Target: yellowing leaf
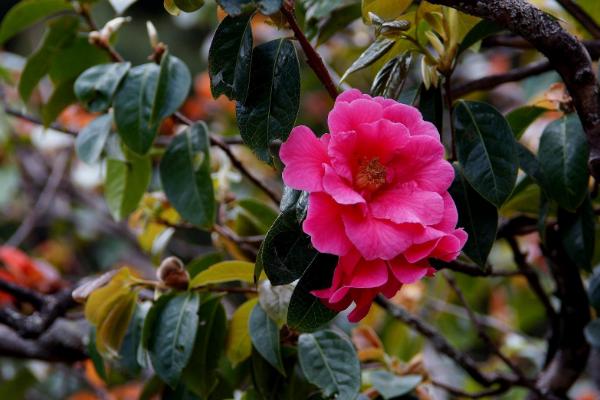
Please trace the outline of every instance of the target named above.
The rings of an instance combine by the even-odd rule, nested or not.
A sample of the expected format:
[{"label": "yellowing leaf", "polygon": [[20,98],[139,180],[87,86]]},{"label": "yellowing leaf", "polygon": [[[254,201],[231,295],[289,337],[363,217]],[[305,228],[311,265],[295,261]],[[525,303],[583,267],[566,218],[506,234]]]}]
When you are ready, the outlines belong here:
[{"label": "yellowing leaf", "polygon": [[257,297],[247,301],[238,308],[234,313],[231,320],[226,345],[226,354],[228,358],[233,365],[234,366],[248,358],[251,354],[252,347],[251,338],[249,332],[249,320],[251,312],[258,301]]},{"label": "yellowing leaf", "polygon": [[250,283],[254,283],[254,264],[249,262],[241,261],[225,261],[213,265],[200,273],[192,280],[190,287],[195,288],[211,284],[235,281],[241,281]]},{"label": "yellowing leaf", "polygon": [[372,12],[386,21],[394,20],[398,17],[412,4],[412,0],[362,0],[362,11],[363,19],[366,23],[370,24],[369,12]]},{"label": "yellowing leaf", "polygon": [[94,325],[99,326],[108,315],[114,305],[118,302],[120,297],[127,295],[130,291],[129,287],[133,283],[135,279],[128,268],[122,268],[110,281],[107,285],[100,288],[94,291],[90,294],[85,306],[85,316],[87,320]]}]

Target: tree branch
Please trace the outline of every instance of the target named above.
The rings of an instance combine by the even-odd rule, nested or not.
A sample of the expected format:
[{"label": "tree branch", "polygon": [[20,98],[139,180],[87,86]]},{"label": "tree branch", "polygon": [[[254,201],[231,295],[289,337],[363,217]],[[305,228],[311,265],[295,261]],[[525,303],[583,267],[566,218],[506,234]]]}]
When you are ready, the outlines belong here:
[{"label": "tree branch", "polygon": [[559,23],[548,15],[524,0],[481,1],[477,0],[431,0],[432,3],[446,5],[476,16],[493,21],[528,40],[533,46],[547,57],[551,65],[561,76],[573,100],[590,144],[589,166],[592,174],[596,179],[600,181],[600,99],[598,83],[592,66],[590,57],[582,43],[561,27]]},{"label": "tree branch", "polygon": [[600,27],[592,17],[588,14],[577,4],[571,0],[558,0],[556,1],[575,18],[590,34],[596,38],[600,38]]}]

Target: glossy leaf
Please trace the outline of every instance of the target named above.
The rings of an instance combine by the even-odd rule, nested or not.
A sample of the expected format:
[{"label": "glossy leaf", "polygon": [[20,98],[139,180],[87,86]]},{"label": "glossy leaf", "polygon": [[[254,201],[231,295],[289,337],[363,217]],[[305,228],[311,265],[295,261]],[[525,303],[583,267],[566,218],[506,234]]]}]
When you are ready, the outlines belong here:
[{"label": "glossy leaf", "polygon": [[230,324],[226,344],[226,354],[229,360],[234,366],[250,357],[252,349],[252,345],[249,330],[249,321],[251,313],[258,300],[256,297],[247,301],[243,304],[233,313]]},{"label": "glossy leaf", "polygon": [[190,72],[187,66],[178,58],[171,55],[167,52],[162,57],[160,65],[159,75],[150,118],[150,123],[159,126],[163,119],[175,113],[183,104],[189,93],[192,81]]},{"label": "glossy leaf", "polygon": [[163,189],[169,201],[181,216],[188,221],[204,228],[210,228],[214,222],[216,209],[211,171],[209,137],[206,125],[202,123],[196,123],[173,138],[166,151],[160,163],[160,177]]},{"label": "glossy leaf", "polygon": [[176,7],[182,11],[189,13],[199,10],[204,4],[204,0],[174,0],[174,5],[175,3]]},{"label": "glossy leaf", "polygon": [[252,77],[250,83],[249,95],[244,103],[238,101],[236,111],[240,133],[245,143],[264,161],[271,161],[270,145],[275,140],[285,140],[293,127],[299,107],[300,85],[299,67],[295,47],[289,39],[278,39],[259,45],[254,49],[252,57]]},{"label": "glossy leaf", "polygon": [[42,78],[50,71],[52,63],[57,55],[65,48],[71,44],[75,37],[79,24],[78,18],[73,16],[66,16],[57,19],[51,22],[38,49],[30,56],[29,56],[21,74],[18,88],[21,98],[24,102],[28,101],[33,91]]},{"label": "glossy leaf", "polygon": [[279,329],[277,325],[267,314],[262,308],[260,304],[256,304],[251,313],[249,321],[249,328],[251,340],[254,347],[266,361],[283,375],[285,375],[285,372],[281,356]]},{"label": "glossy leaf", "polygon": [[561,118],[549,124],[543,132],[538,149],[538,157],[547,182],[544,188],[548,196],[554,200],[563,208],[573,212],[584,200],[587,192],[588,180],[588,171],[587,162],[589,151],[584,131],[577,115],[573,114]]},{"label": "glossy leaf", "polygon": [[97,162],[105,145],[112,128],[113,119],[111,114],[103,114],[98,117],[86,125],[79,133],[76,139],[75,146],[78,157],[87,164],[93,164]]},{"label": "glossy leaf", "polygon": [[542,107],[536,106],[524,106],[514,110],[507,114],[506,118],[513,132],[513,134],[516,139],[520,139],[523,134],[530,125],[542,115],[548,111],[548,109]]},{"label": "glossy leaf", "polygon": [[200,304],[199,295],[194,293],[185,293],[171,296],[165,303],[161,303],[159,308],[156,312],[155,318],[148,344],[148,350],[152,364],[156,372],[170,387],[175,388],[179,381],[183,370],[187,364],[192,354],[198,328],[198,311]]},{"label": "glossy leaf", "polygon": [[259,262],[263,267],[272,284],[277,285],[290,283],[299,278],[317,257],[318,253],[311,245],[310,237],[303,232],[299,223],[296,218],[296,213],[293,208],[292,210],[283,212],[277,219],[267,234],[261,248]]},{"label": "glossy leaf", "polygon": [[590,197],[587,195],[583,202],[575,213],[571,213],[560,208],[558,214],[559,231],[561,236],[564,249],[571,260],[580,268],[591,271],[591,260],[594,254],[595,234],[595,220],[596,218]]},{"label": "glossy leaf", "polygon": [[455,179],[449,191],[457,207],[459,218],[457,225],[464,228],[468,235],[468,239],[462,251],[481,267],[485,266],[487,258],[495,240],[498,222],[498,213],[496,208],[482,197],[470,186],[459,167],[455,166]]},{"label": "glossy leaf", "polygon": [[515,185],[518,169],[518,158],[516,144],[510,127],[502,115],[494,108],[486,103],[465,101],[459,101],[455,107],[453,113],[456,141],[457,157],[462,167],[466,178],[474,189],[487,200],[498,207],[508,199]]},{"label": "glossy leaf", "polygon": [[296,285],[292,283],[292,284],[273,286],[269,280],[264,280],[258,285],[259,303],[261,307],[274,322],[280,327],[286,323],[287,319],[287,314],[290,302],[290,300]]},{"label": "glossy leaf", "polygon": [[522,170],[535,182],[542,187],[544,186],[545,178],[541,169],[541,166],[536,156],[526,147],[522,143],[517,143],[517,149],[519,161],[519,165]]},{"label": "glossy leaf", "polygon": [[245,14],[238,17],[226,16],[219,25],[210,46],[208,62],[209,75],[211,79],[211,90],[214,98],[224,94],[231,99],[245,102],[249,88],[253,42],[251,24],[252,14]]},{"label": "glossy leaf", "polygon": [[278,12],[282,5],[282,0],[217,0],[217,3],[231,16],[238,16],[244,13],[257,9],[263,14],[270,15]]},{"label": "glossy leaf", "polygon": [[106,162],[106,172],[105,195],[106,200],[111,213],[116,220],[121,220],[127,216],[136,209],[151,179],[151,160],[147,157],[141,157],[130,153],[127,160],[109,159]]},{"label": "glossy leaf", "polygon": [[49,16],[64,11],[74,10],[72,4],[65,0],[24,0],[19,2],[8,11],[4,16],[0,25],[0,45],[13,36],[36,23]]},{"label": "glossy leaf", "polygon": [[226,318],[225,311],[220,302],[220,298],[216,297],[202,303],[198,312],[199,318],[199,327],[196,338],[192,355],[188,364],[183,372],[182,382],[195,393],[202,398],[208,398],[210,394],[214,389],[217,384],[217,370],[220,356],[224,350],[226,326]]},{"label": "glossy leaf", "polygon": [[107,110],[112,104],[113,97],[120,83],[127,73],[131,65],[127,62],[118,63],[100,64],[88,69],[78,77],[75,83],[74,90],[77,97],[86,107],[89,110],[93,112],[99,112]]},{"label": "glossy leaf", "polygon": [[412,59],[411,53],[407,52],[388,61],[377,74],[373,82],[371,89],[371,94],[375,96],[379,95],[387,98],[396,99],[400,97],[408,76],[409,69]]},{"label": "glossy leaf", "polygon": [[334,270],[337,263],[337,257],[327,254],[320,254],[304,273],[297,284],[290,300],[287,315],[287,324],[294,329],[304,332],[309,332],[318,329],[335,317],[338,313],[324,306],[320,299],[311,294],[311,291],[326,288],[331,286]]},{"label": "glossy leaf", "polygon": [[385,400],[391,400],[397,398],[410,392],[422,381],[422,377],[419,375],[410,375],[398,376],[383,370],[375,371],[370,374],[370,379],[374,387]]},{"label": "glossy leaf", "polygon": [[343,82],[350,74],[370,66],[382,57],[391,49],[395,42],[394,40],[381,37],[371,44],[346,71],[341,78],[339,82]]},{"label": "glossy leaf", "polygon": [[239,281],[253,283],[254,281],[254,264],[249,262],[241,261],[224,261],[213,265],[196,275],[190,283],[190,288],[195,288],[211,284],[222,283],[234,281]]},{"label": "glossy leaf", "polygon": [[352,344],[346,339],[333,331],[326,330],[313,333],[302,333],[298,340],[298,356],[301,367],[308,380],[322,390],[324,396],[329,397],[337,393],[337,398],[341,400],[351,400],[357,396],[360,386],[360,364]]}]

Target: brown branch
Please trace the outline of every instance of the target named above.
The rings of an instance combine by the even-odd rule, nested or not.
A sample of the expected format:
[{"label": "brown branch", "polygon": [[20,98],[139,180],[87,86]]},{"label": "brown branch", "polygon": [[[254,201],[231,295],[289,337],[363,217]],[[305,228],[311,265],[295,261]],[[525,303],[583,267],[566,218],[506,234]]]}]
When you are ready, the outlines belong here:
[{"label": "brown branch", "polygon": [[285,18],[303,50],[306,57],[307,64],[309,65],[323,85],[332,99],[335,99],[338,95],[338,91],[321,57],[320,56],[307,39],[302,30],[298,25],[294,15],[294,11],[284,4],[281,9],[281,13]]},{"label": "brown branch", "polygon": [[31,304],[34,308],[38,310],[42,308],[45,302],[45,297],[41,294],[16,284],[0,279],[0,292],[8,293],[21,302],[25,302]]},{"label": "brown branch", "polygon": [[460,351],[454,347],[430,325],[410,313],[402,307],[391,302],[379,294],[375,301],[378,305],[385,309],[392,317],[401,321],[414,330],[426,338],[429,342],[438,352],[447,356],[463,369],[476,381],[482,385],[487,387],[495,384],[518,384],[515,380],[510,377],[502,375],[489,375],[480,370],[476,362],[466,354]]},{"label": "brown branch", "polygon": [[477,0],[432,0],[432,3],[453,7],[459,10],[494,22],[521,36],[527,40],[538,50],[545,55],[552,66],[562,78],[571,96],[584,128],[590,147],[589,164],[592,175],[600,181],[600,98],[598,82],[588,53],[582,43],[560,26],[559,22],[524,0],[483,1]]},{"label": "brown branch", "polygon": [[466,275],[478,277],[507,277],[518,276],[522,274],[522,272],[515,270],[494,270],[488,264],[485,269],[475,265],[465,263],[460,261],[444,262],[437,261],[435,267],[439,270],[445,269],[461,273]]},{"label": "brown branch", "polygon": [[450,394],[459,398],[477,399],[486,398],[493,396],[502,394],[508,391],[512,386],[508,384],[501,384],[496,388],[494,388],[474,393],[468,392],[462,390],[438,381],[431,381],[432,385],[444,390]]},{"label": "brown branch", "polygon": [[590,34],[596,38],[600,38],[600,27],[592,17],[576,3],[571,0],[558,0],[556,1],[575,18]]}]

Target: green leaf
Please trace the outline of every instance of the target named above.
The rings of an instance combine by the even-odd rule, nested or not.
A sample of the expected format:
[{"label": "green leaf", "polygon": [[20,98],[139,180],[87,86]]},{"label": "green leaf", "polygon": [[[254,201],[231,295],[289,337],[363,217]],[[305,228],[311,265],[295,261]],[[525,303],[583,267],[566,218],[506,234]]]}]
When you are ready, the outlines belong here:
[{"label": "green leaf", "polygon": [[357,396],[360,388],[360,364],[352,344],[346,339],[333,331],[326,330],[313,333],[302,333],[298,340],[298,356],[301,367],[308,380],[322,390],[324,396],[329,397],[337,394],[337,398],[341,400],[351,400]]},{"label": "green leaf", "polygon": [[506,118],[512,130],[514,136],[517,140],[520,139],[523,134],[530,125],[542,115],[548,111],[548,109],[536,106],[524,106],[511,111],[506,117]]},{"label": "green leaf", "polygon": [[130,68],[131,64],[127,62],[102,64],[90,68],[83,72],[77,79],[75,83],[74,90],[77,97],[86,107],[89,110],[93,112],[101,112],[106,110],[111,106],[114,95],[120,83],[127,73]]},{"label": "green leaf", "polygon": [[98,117],[89,123],[81,130],[77,136],[75,144],[77,155],[83,161],[88,164],[93,164],[97,162],[105,145],[112,128],[113,119],[111,114],[103,114]]},{"label": "green leaf", "polygon": [[419,375],[410,375],[398,376],[383,370],[373,371],[369,376],[373,386],[385,400],[390,400],[406,394],[412,391],[422,381],[422,377]]},{"label": "green leaf", "polygon": [[263,266],[266,274],[274,285],[288,284],[299,278],[317,257],[318,252],[312,247],[310,237],[302,231],[300,224],[296,218],[296,212],[293,210],[283,212],[277,219],[267,234],[261,247],[259,263]]},{"label": "green leaf", "polygon": [[482,20],[476,24],[473,28],[471,28],[464,38],[460,44],[457,54],[461,55],[460,54],[478,42],[487,37],[500,32],[504,30],[504,28],[491,21],[486,20]]},{"label": "green leaf", "polygon": [[462,251],[476,263],[484,268],[488,256],[495,240],[498,222],[498,213],[496,208],[477,193],[468,183],[459,167],[455,165],[455,179],[449,191],[456,205],[459,217],[458,226],[463,227],[468,234],[468,239]]},{"label": "green leaf", "polygon": [[280,340],[279,329],[277,325],[266,313],[259,304],[256,304],[251,313],[249,321],[249,330],[252,343],[254,347],[267,362],[285,376],[285,371],[281,357],[280,346]]},{"label": "green leaf", "polygon": [[516,144],[510,127],[502,115],[495,108],[485,103],[460,100],[456,105],[453,113],[456,141],[457,157],[462,167],[466,178],[474,189],[487,200],[498,207],[508,199],[515,185],[518,169],[518,158]]},{"label": "green leaf", "polygon": [[587,292],[589,297],[590,303],[595,309],[600,309],[600,268],[596,268],[593,273],[590,279]]},{"label": "green leaf", "polygon": [[57,55],[65,48],[69,46],[75,38],[79,24],[78,18],[73,16],[67,16],[56,19],[50,23],[39,48],[29,57],[20,77],[18,89],[21,97],[24,102],[28,101],[33,91],[42,78],[50,71],[52,63]]},{"label": "green leaf", "polygon": [[273,286],[269,280],[264,280],[258,285],[259,303],[261,307],[274,322],[280,327],[286,323],[287,319],[287,315],[291,297],[296,286],[295,284]]},{"label": "green leaf", "polygon": [[231,16],[238,16],[251,10],[258,9],[262,14],[269,15],[278,12],[282,5],[282,0],[217,0],[217,3]]},{"label": "green leaf", "polygon": [[549,124],[543,132],[538,149],[538,156],[543,173],[546,178],[545,192],[563,208],[572,212],[583,202],[586,196],[588,183],[588,171],[587,162],[589,151],[584,131],[577,115],[573,114],[561,118]]},{"label": "green leaf", "polygon": [[73,81],[86,70],[96,65],[109,62],[109,57],[107,52],[94,45],[90,44],[86,36],[81,35],[77,35],[71,44],[67,47],[63,49],[54,58],[49,73],[50,78],[55,85],[67,81]]},{"label": "green leaf", "polygon": [[600,319],[596,319],[590,322],[589,322],[585,329],[584,333],[587,340],[595,349],[600,349]]},{"label": "green leaf", "polygon": [[193,279],[196,275],[205,270],[210,266],[222,261],[223,261],[223,255],[218,252],[212,252],[199,257],[193,260],[186,265],[186,268],[191,276]]},{"label": "green leaf", "polygon": [[64,81],[55,86],[54,90],[46,103],[42,108],[42,120],[45,127],[49,127],[58,117],[67,106],[76,102],[76,98],[73,90],[74,80],[70,80],[68,81]]},{"label": "green leaf", "polygon": [[342,82],[352,73],[370,66],[382,57],[391,49],[395,42],[394,40],[389,39],[382,37],[380,37],[368,47],[350,67],[346,71],[339,81]]},{"label": "green leaf", "polygon": [[191,84],[191,75],[186,66],[178,59],[167,53],[163,55],[160,67],[153,63],[144,64],[130,69],[122,84],[119,88],[114,99],[115,120],[118,131],[124,143],[132,150],[139,154],[146,154],[151,147],[162,119],[174,113],[179,108],[186,98]]},{"label": "green leaf", "polygon": [[151,162],[149,157],[141,157],[129,152],[127,161],[115,159],[108,159],[106,163],[106,172],[105,195],[106,200],[111,213],[116,220],[121,220],[127,216],[136,209],[144,193],[150,182],[151,176]]},{"label": "green leaf", "polygon": [[218,366],[220,356],[224,350],[226,326],[226,318],[225,311],[220,302],[220,298],[216,297],[202,303],[198,312],[199,318],[199,327],[194,346],[193,352],[189,362],[183,372],[182,381],[189,389],[202,398],[208,398],[210,394],[214,389],[217,384]]},{"label": "green leaf", "polygon": [[144,321],[149,309],[149,303],[143,303],[136,306],[119,351],[119,366],[123,368],[130,373],[136,375],[141,371],[142,365],[140,365],[138,355],[140,348]]},{"label": "green leaf", "polygon": [[331,320],[337,315],[337,312],[326,307],[320,299],[311,294],[311,291],[316,290],[323,289],[331,286],[334,271],[337,264],[337,257],[327,254],[319,254],[315,260],[302,276],[297,284],[290,300],[287,316],[287,324],[294,329],[301,331],[308,332],[318,329]]},{"label": "green leaf", "polygon": [[419,91],[419,109],[423,115],[423,119],[432,123],[435,125],[439,132],[443,132],[443,120],[444,112],[441,88],[437,88],[432,86],[428,89],[421,85]]},{"label": "green leaf", "polygon": [[591,269],[591,261],[594,253],[595,235],[595,220],[596,218],[590,197],[588,195],[575,213],[571,213],[559,208],[558,216],[559,230],[561,237],[563,246],[567,254],[577,267],[590,271]]},{"label": "green leaf", "polygon": [[179,109],[186,99],[189,93],[191,85],[191,74],[187,66],[178,58],[173,56],[166,52],[161,59],[158,81],[150,118],[150,123],[159,126],[163,119],[173,114]]},{"label": "green leaf", "polygon": [[382,96],[388,98],[395,99],[399,98],[405,85],[412,59],[411,52],[407,52],[390,60],[385,64],[377,74],[373,82],[371,89],[371,94],[375,96]]},{"label": "green leaf", "polygon": [[190,283],[190,288],[195,288],[212,284],[229,282],[234,281],[239,281],[253,283],[254,281],[254,264],[246,261],[223,261],[211,266],[194,277]]},{"label": "green leaf", "polygon": [[252,59],[252,69],[248,99],[243,103],[237,102],[237,119],[241,135],[245,143],[264,161],[271,161],[270,145],[275,140],[285,141],[294,124],[299,107],[300,81],[298,60],[294,46],[289,39],[278,39],[259,45],[254,49]]},{"label": "green leaf", "polygon": [[196,123],[173,138],[166,151],[160,163],[160,177],[163,189],[168,199],[180,215],[189,222],[204,228],[210,228],[214,222],[216,209],[211,171],[209,136],[205,123]]},{"label": "green leaf", "polygon": [[208,62],[208,69],[211,82],[212,96],[216,98],[223,93],[229,98],[245,102],[248,92],[252,59],[252,50],[253,42],[251,24],[252,14],[245,14],[238,17],[226,16],[219,25],[210,46]]},{"label": "green leaf", "polygon": [[62,11],[66,11],[73,10],[71,3],[65,0],[23,0],[18,3],[9,10],[4,16],[0,25],[0,45],[7,40],[18,33],[47,17]]},{"label": "green leaf", "polygon": [[396,19],[399,16],[412,4],[413,0],[398,0],[394,1],[390,0],[362,0],[362,10],[363,20],[367,23],[371,22],[369,15],[370,12],[375,14],[383,19],[387,21]]},{"label": "green leaf", "polygon": [[250,314],[257,303],[258,299],[254,298],[247,301],[243,304],[233,313],[230,324],[226,344],[226,353],[227,357],[234,367],[241,362],[250,357],[252,350],[252,345],[249,330],[249,322]]},{"label": "green leaf", "polygon": [[517,150],[520,168],[535,182],[543,188],[545,179],[542,171],[541,166],[536,156],[526,147],[522,143],[517,143]]},{"label": "green leaf", "polygon": [[278,216],[278,213],[271,207],[262,202],[249,198],[245,199],[242,199],[237,202],[241,214],[251,222],[261,234],[266,234]]},{"label": "green leaf", "polygon": [[204,4],[204,0],[174,0],[174,4],[181,10],[185,12],[190,13],[196,11],[201,8]]},{"label": "green leaf", "polygon": [[198,313],[200,302],[198,294],[192,293],[172,295],[157,311],[148,344],[148,349],[151,361],[157,375],[172,388],[176,387],[180,379],[183,370],[191,357],[197,333],[199,320]]}]

